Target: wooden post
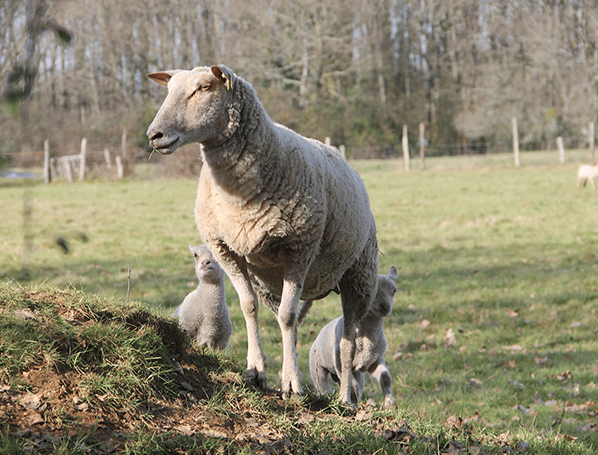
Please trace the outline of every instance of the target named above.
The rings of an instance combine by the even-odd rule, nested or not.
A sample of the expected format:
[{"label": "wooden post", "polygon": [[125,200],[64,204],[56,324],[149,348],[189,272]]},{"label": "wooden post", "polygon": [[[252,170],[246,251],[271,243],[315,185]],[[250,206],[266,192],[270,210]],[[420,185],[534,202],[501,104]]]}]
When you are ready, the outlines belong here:
[{"label": "wooden post", "polygon": [[57,165],[56,158],[50,158],[50,164],[49,162],[50,170],[50,174],[51,178],[55,178],[59,177],[58,167]]},{"label": "wooden post", "polygon": [[46,139],[44,142],[44,170],[43,172],[45,185],[50,183],[52,179],[52,175],[50,165],[50,153],[49,140]]},{"label": "wooden post", "polygon": [[404,160],[404,168],[406,172],[409,172],[410,168],[409,163],[409,159],[408,138],[408,129],[407,125],[403,125],[402,147]]},{"label": "wooden post", "polygon": [[559,159],[560,163],[564,163],[565,161],[565,153],[562,136],[558,136],[556,139],[557,146],[559,154]]},{"label": "wooden post", "polygon": [[[127,130],[123,129],[122,137],[121,142],[121,161],[120,165],[121,167],[119,171],[119,176],[122,172],[122,175],[118,178],[122,178],[126,172],[128,176],[129,167],[129,163],[127,147]],[[118,162],[117,165],[118,167]]]},{"label": "wooden post", "polygon": [[339,146],[339,150],[340,152],[342,157],[346,160],[346,154],[345,145],[341,145]]},{"label": "wooden post", "polygon": [[425,169],[425,125],[422,121],[419,125],[419,141],[420,145],[419,149],[420,159],[420,169],[423,170]]},{"label": "wooden post", "polygon": [[71,167],[71,163],[69,157],[65,157],[64,161],[63,162],[65,168],[65,172],[67,179],[69,183],[72,183],[73,179],[72,171]]},{"label": "wooden post", "polygon": [[86,157],[86,148],[87,142],[86,138],[83,138],[81,144],[80,160],[79,177],[79,181],[83,181],[85,177]]},{"label": "wooden post", "polygon": [[512,121],[512,127],[513,143],[514,163],[516,167],[519,167],[520,163],[519,156],[519,144],[518,137],[517,118],[513,116]]},{"label": "wooden post", "polygon": [[594,148],[595,137],[594,122],[590,120],[588,127],[588,140],[590,163],[595,163],[595,159]]},{"label": "wooden post", "polygon": [[117,170],[118,179],[122,179],[124,175],[124,172],[122,162],[120,155],[117,155],[115,159]]},{"label": "wooden post", "polygon": [[330,146],[331,146],[331,139],[330,137],[326,137],[325,140],[325,145]]},{"label": "wooden post", "polygon": [[110,153],[108,149],[104,149],[104,151],[103,152],[106,163],[107,169],[110,170],[112,166]]}]

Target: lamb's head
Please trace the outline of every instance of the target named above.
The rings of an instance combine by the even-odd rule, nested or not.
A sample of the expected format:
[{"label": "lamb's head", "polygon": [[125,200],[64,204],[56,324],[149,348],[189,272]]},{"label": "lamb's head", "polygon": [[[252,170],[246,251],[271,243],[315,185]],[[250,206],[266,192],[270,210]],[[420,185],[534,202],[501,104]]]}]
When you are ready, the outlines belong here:
[{"label": "lamb's head", "polygon": [[195,246],[188,246],[194,257],[196,274],[200,280],[209,283],[218,283],[224,278],[224,272],[205,244]]},{"label": "lamb's head", "polygon": [[387,275],[378,274],[378,286],[375,298],[371,305],[369,312],[373,315],[379,317],[386,317],[391,313],[393,306],[393,301],[396,291],[396,282],[398,278],[398,272],[394,264],[390,269]]},{"label": "lamb's head", "polygon": [[221,142],[233,134],[238,124],[239,113],[238,104],[234,96],[236,75],[224,65],[208,67],[198,67],[191,70],[172,70],[148,74],[149,78],[157,83],[168,87],[168,94],[146,133],[149,139],[150,146],[162,154],[170,154],[182,145],[194,142],[209,144]]}]

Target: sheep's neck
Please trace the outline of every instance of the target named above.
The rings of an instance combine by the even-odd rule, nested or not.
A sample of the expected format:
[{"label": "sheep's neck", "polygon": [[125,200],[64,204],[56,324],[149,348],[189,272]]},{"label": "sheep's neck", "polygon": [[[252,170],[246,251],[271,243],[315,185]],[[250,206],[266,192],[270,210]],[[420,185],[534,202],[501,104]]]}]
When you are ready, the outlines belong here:
[{"label": "sheep's neck", "polygon": [[[277,148],[271,141],[266,148],[263,144],[264,140],[272,141],[277,139],[274,133],[274,124],[260,104],[249,111],[244,111],[241,115],[241,122],[236,132],[225,141],[217,145],[211,145],[203,144],[202,155],[204,166],[209,167],[209,171],[216,184],[232,196],[241,196],[246,199],[250,199],[266,187],[272,185],[271,178],[285,174],[274,169],[285,165],[281,161],[281,156],[273,153]],[[260,165],[254,165],[259,159]]]}]

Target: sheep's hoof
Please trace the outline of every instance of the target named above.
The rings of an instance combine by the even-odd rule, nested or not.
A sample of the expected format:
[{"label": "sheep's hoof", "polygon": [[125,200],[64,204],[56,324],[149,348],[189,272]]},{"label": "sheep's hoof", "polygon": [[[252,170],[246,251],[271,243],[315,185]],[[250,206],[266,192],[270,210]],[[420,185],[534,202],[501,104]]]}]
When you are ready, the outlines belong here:
[{"label": "sheep's hoof", "polygon": [[247,370],[246,375],[246,379],[248,384],[263,390],[267,390],[267,374],[264,372],[259,372],[254,368]]}]

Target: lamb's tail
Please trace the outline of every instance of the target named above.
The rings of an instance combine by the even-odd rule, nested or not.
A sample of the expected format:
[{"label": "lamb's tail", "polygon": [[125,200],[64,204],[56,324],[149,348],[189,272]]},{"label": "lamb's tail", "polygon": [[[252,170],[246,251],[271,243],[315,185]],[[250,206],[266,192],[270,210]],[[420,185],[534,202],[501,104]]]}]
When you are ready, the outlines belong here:
[{"label": "lamb's tail", "polygon": [[307,301],[303,301],[298,311],[297,320],[297,326],[301,326],[304,321],[313,303],[313,300],[305,300]]}]

